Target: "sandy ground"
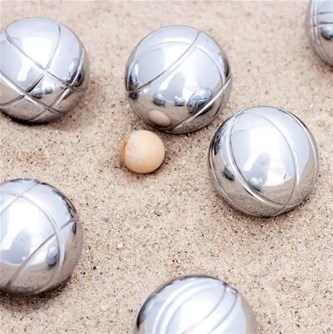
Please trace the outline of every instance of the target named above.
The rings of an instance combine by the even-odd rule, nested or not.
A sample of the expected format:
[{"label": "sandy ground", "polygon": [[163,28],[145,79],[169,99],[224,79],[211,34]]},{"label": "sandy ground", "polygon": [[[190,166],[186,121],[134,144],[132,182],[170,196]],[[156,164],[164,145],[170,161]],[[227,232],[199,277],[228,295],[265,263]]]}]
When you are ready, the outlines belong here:
[{"label": "sandy ground", "polygon": [[[32,177],[55,185],[71,198],[80,214],[85,234],[84,248],[80,262],[68,283],[62,288],[39,296],[24,298],[0,295],[0,333],[130,333],[135,314],[147,295],[163,282],[179,275],[198,273],[216,276],[230,283],[242,291],[252,306],[260,325],[260,333],[333,333],[333,255],[332,207],[333,191],[332,165],[333,161],[333,126],[332,107],[333,69],[322,63],[309,46],[304,29],[305,2],[105,2],[1,2],[1,28],[15,20],[29,16],[45,16],[61,21],[74,30],[84,43],[91,59],[91,82],[85,98],[74,112],[49,125],[29,126],[18,124],[0,114],[1,138],[1,179]],[[230,101],[224,111],[210,126],[194,134],[177,136],[161,134],[167,149],[167,158],[162,168],[152,175],[137,176],[124,169],[119,160],[119,147],[122,137],[134,129],[147,128],[129,108],[124,91],[124,67],[130,51],[143,36],[157,28],[168,24],[182,24],[194,26],[212,35],[228,54],[234,76],[234,84]],[[224,119],[240,109],[261,104],[283,107],[299,116],[309,127],[317,140],[320,156],[320,176],[310,199],[290,213],[271,219],[250,218],[231,209],[213,191],[207,171],[207,149],[213,134]]]}]

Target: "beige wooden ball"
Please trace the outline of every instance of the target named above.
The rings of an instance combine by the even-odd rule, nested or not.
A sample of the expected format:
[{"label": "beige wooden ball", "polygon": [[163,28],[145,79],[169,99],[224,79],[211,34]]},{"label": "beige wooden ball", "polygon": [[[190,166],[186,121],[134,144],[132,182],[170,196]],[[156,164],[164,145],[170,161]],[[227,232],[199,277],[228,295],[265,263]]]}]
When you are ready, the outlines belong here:
[{"label": "beige wooden ball", "polygon": [[154,171],[159,168],[163,161],[165,157],[165,148],[163,143],[159,136],[152,132],[147,130],[138,130],[130,133],[123,141],[121,147],[121,158],[125,166],[133,172],[142,174],[146,173],[150,173]]}]

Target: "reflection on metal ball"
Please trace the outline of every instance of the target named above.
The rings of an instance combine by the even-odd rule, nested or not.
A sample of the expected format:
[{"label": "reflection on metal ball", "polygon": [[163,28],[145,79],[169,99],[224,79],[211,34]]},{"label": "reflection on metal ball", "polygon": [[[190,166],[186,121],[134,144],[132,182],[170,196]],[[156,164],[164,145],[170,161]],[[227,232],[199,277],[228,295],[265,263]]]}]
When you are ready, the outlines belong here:
[{"label": "reflection on metal ball", "polygon": [[225,121],[217,131],[211,143],[209,150],[209,169],[213,183],[218,193],[233,207],[247,214],[257,216],[274,216],[289,211],[302,202],[312,192],[318,173],[318,155],[315,141],[309,129],[294,115],[281,109],[270,107],[254,107],[239,112]]},{"label": "reflection on metal ball", "polygon": [[[225,54],[213,39],[206,34],[193,28],[185,26],[168,26],[155,31],[144,38],[135,48],[128,59],[125,76],[125,82],[131,106],[139,117],[149,124],[161,130],[172,133],[183,133],[195,131],[211,123],[227,103],[231,92],[232,77],[228,60]],[[156,113],[163,115],[156,120]],[[163,119],[162,123],[158,119]]]},{"label": "reflection on metal ball", "polygon": [[254,334],[258,333],[256,320],[250,307],[242,295],[235,289],[226,283],[213,277],[203,276],[187,276],[178,278],[167,283],[162,286],[149,296],[141,308],[136,319],[133,334],[178,334],[185,333],[190,334],[205,333],[228,334]]},{"label": "reflection on metal ball", "polygon": [[36,294],[57,286],[69,277],[74,269],[79,259],[82,246],[82,228],[73,204],[59,191],[50,185],[32,179],[17,179],[0,184],[0,218],[1,222],[0,235],[0,289],[9,293],[30,294]]},{"label": "reflection on metal ball", "polygon": [[321,57],[324,62],[333,66],[333,0],[311,0],[308,7],[306,19],[306,27],[309,38],[312,46],[316,53]]},{"label": "reflection on metal ball", "polygon": [[89,81],[89,60],[82,43],[74,33],[63,25],[52,20],[44,18],[27,18],[13,23],[1,32],[0,39],[0,50],[1,54],[0,71],[0,110],[12,118],[29,123],[45,123],[56,119],[73,109],[84,95]]}]

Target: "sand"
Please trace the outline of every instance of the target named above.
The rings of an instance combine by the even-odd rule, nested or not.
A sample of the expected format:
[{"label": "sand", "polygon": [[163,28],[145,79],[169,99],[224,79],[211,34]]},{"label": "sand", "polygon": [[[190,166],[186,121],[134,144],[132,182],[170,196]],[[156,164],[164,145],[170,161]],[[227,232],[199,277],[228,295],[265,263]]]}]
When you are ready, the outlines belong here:
[{"label": "sand", "polygon": [[[79,212],[84,229],[85,239],[82,257],[70,280],[61,288],[42,295],[26,298],[0,295],[0,333],[130,333],[136,312],[148,294],[165,281],[179,275],[197,273],[216,276],[234,285],[246,296],[257,317],[261,333],[333,333],[333,255],[332,203],[333,195],[333,125],[332,108],[333,70],[318,58],[309,47],[304,28],[306,2],[196,2],[83,2],[1,2],[1,27],[26,16],[45,16],[58,20],[72,28],[85,44],[91,63],[91,81],[86,96],[74,112],[49,125],[29,126],[16,123],[0,114],[1,138],[1,180],[23,177],[37,178],[61,189],[73,202]],[[234,83],[230,101],[222,114],[207,128],[192,134],[175,136],[160,133],[168,151],[164,165],[152,175],[138,176],[128,171],[120,162],[119,152],[121,139],[133,129],[147,128],[129,108],[124,91],[124,70],[127,57],[139,39],[156,28],[171,24],[185,24],[204,30],[215,38],[228,54],[234,77]],[[207,166],[207,151],[211,138],[224,119],[240,109],[256,105],[271,105],[284,108],[296,114],[307,124],[316,138],[320,155],[320,175],[312,196],[292,212],[270,219],[251,218],[233,210],[216,195],[209,180]]]}]

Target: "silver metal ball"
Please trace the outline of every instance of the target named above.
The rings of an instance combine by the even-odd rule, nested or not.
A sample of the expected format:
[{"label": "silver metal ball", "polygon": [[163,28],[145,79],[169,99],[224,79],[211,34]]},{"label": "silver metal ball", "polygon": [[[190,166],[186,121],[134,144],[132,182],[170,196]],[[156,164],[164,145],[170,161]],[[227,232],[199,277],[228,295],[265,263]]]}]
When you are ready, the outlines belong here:
[{"label": "silver metal ball", "polygon": [[0,110],[12,118],[29,123],[45,123],[56,119],[73,109],[84,95],[89,81],[89,61],[82,43],[74,33],[63,25],[52,20],[44,18],[27,18],[13,23],[1,32],[0,39],[0,51],[1,55],[0,70]]},{"label": "silver metal ball", "polygon": [[0,289],[12,294],[36,294],[58,286],[71,275],[79,259],[82,246],[82,228],[73,205],[60,191],[49,185],[33,179],[17,179],[0,184],[0,219],[1,223],[0,234]]},{"label": "silver metal ball", "polygon": [[306,19],[306,25],[307,31],[311,44],[313,48],[316,52],[322,59],[326,63],[333,66],[333,0],[311,0],[308,7]]},{"label": "silver metal ball", "polygon": [[315,141],[311,133],[302,121],[292,114],[284,110],[272,107],[255,107],[238,112],[223,123],[214,136],[209,149],[209,169],[213,183],[218,193],[233,207],[247,214],[257,216],[274,216],[289,211],[302,202],[312,192],[318,173],[318,154]]},{"label": "silver metal ball", "polygon": [[179,334],[183,333],[192,334],[212,333],[219,334],[254,334],[258,332],[256,320],[250,307],[242,295],[235,289],[226,283],[213,277],[203,276],[187,276],[178,278],[167,283],[162,286],[149,296],[141,308],[137,316],[134,327],[133,334]]},{"label": "silver metal ball", "polygon": [[183,133],[195,131],[211,123],[227,103],[230,95],[232,83],[232,77],[228,60],[224,52],[213,39],[203,32],[187,26],[168,26],[155,31],[144,38],[135,48],[128,59],[125,76],[125,83],[131,105],[137,115],[147,123],[163,131],[171,133]]}]

